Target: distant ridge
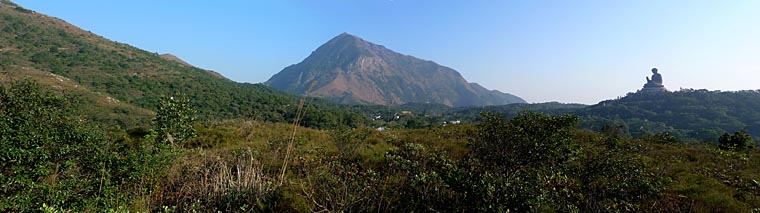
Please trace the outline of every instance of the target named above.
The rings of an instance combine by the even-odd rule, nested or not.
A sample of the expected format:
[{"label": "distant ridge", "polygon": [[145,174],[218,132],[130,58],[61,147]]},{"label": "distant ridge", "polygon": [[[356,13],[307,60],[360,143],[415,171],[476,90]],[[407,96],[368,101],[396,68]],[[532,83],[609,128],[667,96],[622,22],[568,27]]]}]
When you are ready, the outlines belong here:
[{"label": "distant ridge", "polygon": [[[176,56],[171,54],[165,53],[167,54],[164,54],[158,55],[162,58],[166,60],[176,62],[181,65],[187,67],[193,67],[198,68],[194,66]],[[211,70],[206,70],[208,73],[219,78],[230,80],[219,73]],[[199,69],[203,69],[201,68],[199,68]]]},{"label": "distant ridge", "polygon": [[160,57],[167,60],[172,61],[179,63],[179,64],[184,66],[191,67],[192,65],[188,63],[174,55],[166,53],[167,54],[161,54]]},{"label": "distant ridge", "polygon": [[496,105],[515,103],[526,103],[523,99],[513,95],[495,90],[489,90],[475,83],[469,83],[456,70],[428,61],[397,53],[382,46],[364,40],[356,36],[346,33],[342,33],[321,46],[300,63],[289,66],[270,78],[266,83],[271,86],[291,93],[302,94],[313,81],[318,82],[313,90],[312,94],[333,99],[344,103],[363,103],[387,105],[392,104],[417,103],[435,103],[458,107],[463,106],[473,106]]}]

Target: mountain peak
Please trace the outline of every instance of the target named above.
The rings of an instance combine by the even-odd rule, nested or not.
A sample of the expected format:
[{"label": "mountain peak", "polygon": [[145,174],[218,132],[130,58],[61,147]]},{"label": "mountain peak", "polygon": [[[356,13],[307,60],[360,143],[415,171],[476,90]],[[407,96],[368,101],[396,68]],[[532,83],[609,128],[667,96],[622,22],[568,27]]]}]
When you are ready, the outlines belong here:
[{"label": "mountain peak", "polygon": [[369,47],[376,44],[370,43],[359,37],[345,32],[336,36],[321,46],[320,48],[324,47],[341,48],[364,48]]},{"label": "mountain peak", "polygon": [[347,37],[345,36],[352,37],[358,37],[347,32],[344,32],[335,37]]},{"label": "mountain peak", "polygon": [[488,90],[476,84],[471,86],[456,70],[432,62],[401,54],[388,49],[383,46],[366,41],[354,35],[346,33],[341,33],[321,46],[300,63],[287,67],[267,81],[266,84],[292,93],[303,94],[312,82],[317,82],[311,94],[334,99],[346,103],[398,104],[411,103],[436,103],[451,106],[490,105],[526,102],[520,98],[509,94]]},{"label": "mountain peak", "polygon": [[334,37],[334,39],[351,39],[363,41],[365,40],[360,37],[346,32],[344,32]]},{"label": "mountain peak", "polygon": [[336,64],[348,64],[362,57],[369,57],[378,55],[384,52],[391,52],[382,46],[366,41],[359,37],[348,33],[341,33],[328,41],[319,47],[305,60],[309,63],[326,63],[328,62]]},{"label": "mountain peak", "polygon": [[362,41],[364,40],[355,35],[350,34],[346,32],[344,32],[334,37],[326,43],[330,43],[332,41],[349,41],[353,40],[355,41],[360,40],[358,41]]}]

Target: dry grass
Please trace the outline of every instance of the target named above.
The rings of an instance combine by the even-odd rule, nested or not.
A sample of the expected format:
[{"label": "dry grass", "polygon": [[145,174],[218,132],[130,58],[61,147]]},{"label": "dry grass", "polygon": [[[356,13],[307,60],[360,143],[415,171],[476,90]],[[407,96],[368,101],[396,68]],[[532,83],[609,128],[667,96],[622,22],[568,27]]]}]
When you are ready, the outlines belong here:
[{"label": "dry grass", "polygon": [[273,178],[266,174],[262,163],[255,157],[250,149],[231,155],[224,155],[220,153],[198,150],[189,153],[174,166],[168,174],[170,175],[163,186],[158,202],[166,206],[176,206],[181,210],[203,209],[208,210],[215,209],[225,211],[236,209],[236,205],[263,203],[276,188]]},{"label": "dry grass", "polygon": [[[262,151],[272,148],[272,142],[283,141],[287,142],[291,135],[291,125],[282,123],[277,123],[242,120],[227,120],[201,123],[195,126],[198,132],[199,137],[190,141],[188,145],[191,147],[201,147],[215,150],[228,152],[242,149],[253,148],[255,154],[267,154]],[[298,127],[298,135],[295,146],[299,150],[308,150],[327,149],[334,152],[336,149],[328,131],[311,129],[303,127]]]},{"label": "dry grass", "polygon": [[310,85],[305,94],[301,98],[296,115],[293,121],[292,132],[291,136],[287,145],[285,156],[283,160],[283,164],[281,169],[280,180],[279,184],[281,185],[284,183],[285,179],[286,170],[288,166],[296,137],[297,131],[301,120],[305,113],[304,106],[306,100],[310,92],[314,87],[318,81],[312,81],[311,85]]}]

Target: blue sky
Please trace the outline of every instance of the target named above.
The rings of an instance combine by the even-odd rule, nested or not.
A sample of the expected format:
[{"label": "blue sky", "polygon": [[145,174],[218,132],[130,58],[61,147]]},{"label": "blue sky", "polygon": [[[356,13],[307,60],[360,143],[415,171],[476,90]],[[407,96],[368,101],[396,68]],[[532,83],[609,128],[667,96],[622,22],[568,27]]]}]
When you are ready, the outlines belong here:
[{"label": "blue sky", "polygon": [[71,0],[63,1],[15,0],[20,5],[64,20],[112,40],[133,45],[151,52],[171,53],[196,66],[217,71],[238,82],[263,82],[286,66],[299,62],[324,42],[343,32],[348,32],[401,53],[427,59],[458,70],[469,81],[523,97],[530,102],[560,101],[590,104],[624,95],[640,88],[652,67],[660,68],[667,89],[704,88],[715,90],[760,89],[760,1],[748,0],[725,1],[681,0],[591,1],[537,0],[533,1],[439,0],[346,0],[210,1],[158,1],[136,0],[127,1]]}]

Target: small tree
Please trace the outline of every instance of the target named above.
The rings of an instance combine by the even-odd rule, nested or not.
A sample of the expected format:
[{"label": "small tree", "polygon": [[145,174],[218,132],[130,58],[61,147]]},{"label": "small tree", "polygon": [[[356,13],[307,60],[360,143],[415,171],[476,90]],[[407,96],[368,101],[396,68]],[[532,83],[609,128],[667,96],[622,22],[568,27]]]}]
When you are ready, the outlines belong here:
[{"label": "small tree", "polygon": [[188,98],[183,96],[175,97],[171,96],[169,97],[165,97],[160,100],[156,115],[153,121],[154,130],[156,131],[156,143],[160,145],[164,145],[168,144],[172,145],[181,145],[189,139],[197,136],[194,128],[192,125],[195,120],[194,115],[196,112],[192,107]]},{"label": "small tree", "polygon": [[184,144],[189,139],[196,136],[196,131],[192,125],[195,120],[193,116],[196,112],[191,106],[188,98],[181,96],[177,97],[169,96],[160,99],[156,113],[156,115],[152,121],[153,127],[148,134],[144,136],[143,144],[136,150],[129,153],[127,158],[130,162],[128,163],[132,169],[129,175],[131,180],[140,180],[135,182],[135,187],[140,189],[141,196],[152,196],[161,177],[170,166],[178,153],[176,147]]},{"label": "small tree", "polygon": [[746,148],[752,148],[753,140],[751,136],[747,134],[746,130],[742,129],[742,130],[735,132],[732,136],[725,132],[719,139],[719,148],[723,150],[735,150],[733,151],[743,150]]}]

